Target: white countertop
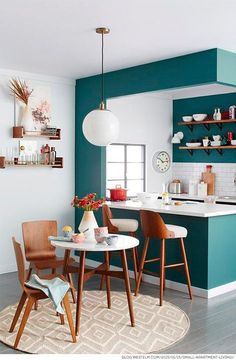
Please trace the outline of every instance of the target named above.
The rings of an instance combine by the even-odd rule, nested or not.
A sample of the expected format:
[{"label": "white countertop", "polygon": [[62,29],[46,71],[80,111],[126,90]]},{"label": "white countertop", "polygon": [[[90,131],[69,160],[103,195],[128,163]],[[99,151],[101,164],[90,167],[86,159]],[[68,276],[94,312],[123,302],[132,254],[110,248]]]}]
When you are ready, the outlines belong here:
[{"label": "white countertop", "polygon": [[150,205],[143,205],[140,201],[128,200],[129,201],[115,202],[108,202],[108,204],[111,208],[129,210],[139,210],[143,209],[146,210],[150,210],[162,213],[177,215],[191,216],[200,217],[214,217],[218,216],[236,214],[236,205],[213,204],[203,203],[197,203],[199,202],[188,204],[183,202],[181,205],[163,205],[162,200],[158,200],[154,203]]},{"label": "white countertop", "polygon": [[[195,200],[198,201],[204,201],[204,197],[203,197],[196,195],[191,195],[186,193],[183,193],[179,194],[170,194],[171,197],[177,199]],[[216,202],[219,203],[229,203],[236,204],[236,196],[234,197],[228,196],[230,197],[224,196],[219,196],[219,198],[216,194]]]}]

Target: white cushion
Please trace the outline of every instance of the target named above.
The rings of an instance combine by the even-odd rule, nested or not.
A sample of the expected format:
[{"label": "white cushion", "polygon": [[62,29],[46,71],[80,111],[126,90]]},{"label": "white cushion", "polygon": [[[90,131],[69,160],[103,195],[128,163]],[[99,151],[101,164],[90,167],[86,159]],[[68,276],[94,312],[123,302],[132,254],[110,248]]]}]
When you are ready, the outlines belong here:
[{"label": "white cushion", "polygon": [[185,238],[187,235],[187,229],[185,227],[174,225],[166,224],[167,229],[170,231],[174,232],[175,236],[175,238]]},{"label": "white cushion", "polygon": [[111,224],[117,227],[119,232],[135,232],[138,228],[138,221],[134,219],[115,219],[114,218],[110,219]]}]

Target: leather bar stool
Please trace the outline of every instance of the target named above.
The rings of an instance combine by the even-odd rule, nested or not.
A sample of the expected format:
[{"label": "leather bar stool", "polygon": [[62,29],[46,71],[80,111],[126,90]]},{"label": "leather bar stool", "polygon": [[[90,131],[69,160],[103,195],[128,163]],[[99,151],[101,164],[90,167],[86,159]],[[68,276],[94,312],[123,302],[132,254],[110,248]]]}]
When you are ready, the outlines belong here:
[{"label": "leather bar stool", "polygon": [[[143,272],[155,274],[153,272],[149,272],[146,270],[144,268],[145,263],[149,263],[153,262],[160,261],[160,306],[162,305],[163,299],[163,293],[165,281],[165,269],[170,268],[180,267],[184,267],[185,272],[186,276],[189,295],[190,299],[192,299],[191,283],[190,278],[187,260],[184,243],[184,239],[187,235],[187,229],[183,227],[174,225],[165,224],[160,214],[152,211],[145,210],[141,210],[140,213],[142,230],[145,238],[144,246],[139,269],[139,274],[135,294],[137,297],[139,290]],[[179,239],[180,245],[180,249],[182,254],[183,262],[179,263],[171,264],[166,265],[165,261],[165,257],[166,253],[165,248],[166,241],[172,241],[175,239]],[[160,239],[160,258],[157,258],[146,260],[146,257],[149,244],[150,238]]]},{"label": "leather bar stool", "polygon": [[[131,236],[136,237],[136,232],[138,228],[139,224],[137,220],[133,219],[115,218],[113,218],[112,212],[107,204],[102,205],[103,225],[107,227],[110,234],[127,233]],[[133,248],[135,249],[131,249],[131,252],[134,270],[134,275],[136,284],[137,284],[138,276],[138,267],[139,263],[138,258],[138,253],[137,248]],[[103,277],[102,275],[101,286],[100,284],[100,289],[102,289],[103,283]]]}]

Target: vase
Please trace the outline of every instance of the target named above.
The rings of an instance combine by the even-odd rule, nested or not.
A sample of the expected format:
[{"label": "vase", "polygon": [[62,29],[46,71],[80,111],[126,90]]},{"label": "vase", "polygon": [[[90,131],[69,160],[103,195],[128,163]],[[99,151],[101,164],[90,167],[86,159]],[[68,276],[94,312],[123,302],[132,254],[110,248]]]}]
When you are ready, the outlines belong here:
[{"label": "vase", "polygon": [[21,122],[21,126],[23,127],[25,132],[30,131],[34,131],[35,129],[33,120],[32,113],[30,106],[28,104],[24,106],[22,110]]},{"label": "vase", "polygon": [[[82,218],[78,229],[80,232],[84,232],[85,238],[88,241],[96,241],[95,238],[94,233],[94,229],[98,227],[98,225],[93,211],[84,211],[83,217]],[[86,230],[88,231],[85,231]]]}]

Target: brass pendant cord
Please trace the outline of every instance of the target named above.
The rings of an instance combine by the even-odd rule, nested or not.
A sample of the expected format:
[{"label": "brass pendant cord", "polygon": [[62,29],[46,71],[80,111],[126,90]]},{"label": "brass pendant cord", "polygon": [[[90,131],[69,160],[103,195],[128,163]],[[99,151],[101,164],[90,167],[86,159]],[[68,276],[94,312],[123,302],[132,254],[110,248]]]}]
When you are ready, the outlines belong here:
[{"label": "brass pendant cord", "polygon": [[102,72],[101,87],[101,103],[104,104],[104,34],[102,31]]}]

